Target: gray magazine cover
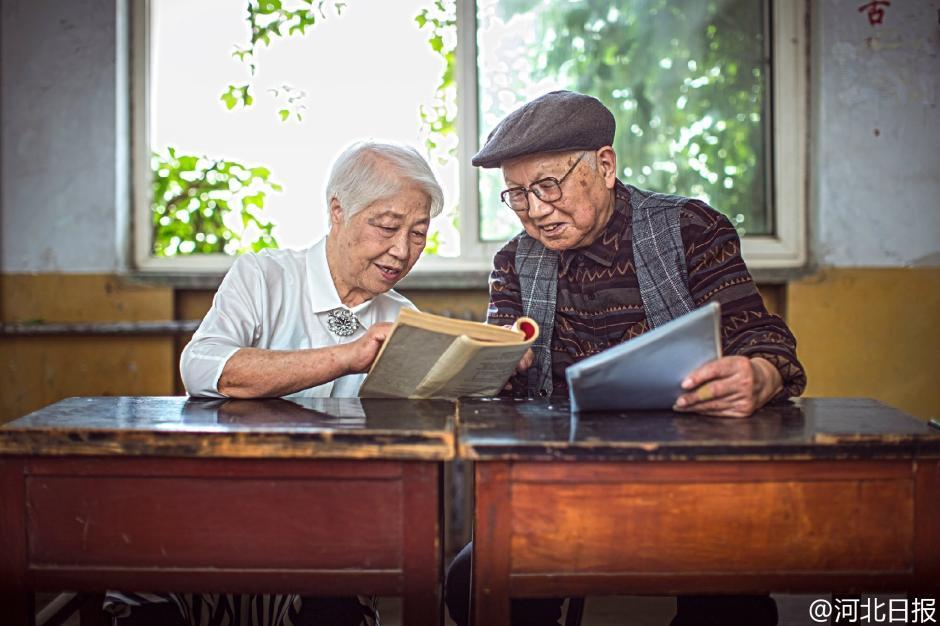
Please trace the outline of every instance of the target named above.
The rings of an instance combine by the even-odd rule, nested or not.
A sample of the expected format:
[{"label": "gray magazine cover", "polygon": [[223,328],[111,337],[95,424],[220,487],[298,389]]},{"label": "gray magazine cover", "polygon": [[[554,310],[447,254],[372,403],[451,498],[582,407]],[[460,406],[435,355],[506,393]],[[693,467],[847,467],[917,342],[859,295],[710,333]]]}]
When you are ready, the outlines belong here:
[{"label": "gray magazine cover", "polygon": [[572,365],[566,371],[571,407],[574,411],[644,409],[669,409],[682,392],[681,381],[698,367],[721,356],[720,329],[720,304],[712,302],[662,326]]}]

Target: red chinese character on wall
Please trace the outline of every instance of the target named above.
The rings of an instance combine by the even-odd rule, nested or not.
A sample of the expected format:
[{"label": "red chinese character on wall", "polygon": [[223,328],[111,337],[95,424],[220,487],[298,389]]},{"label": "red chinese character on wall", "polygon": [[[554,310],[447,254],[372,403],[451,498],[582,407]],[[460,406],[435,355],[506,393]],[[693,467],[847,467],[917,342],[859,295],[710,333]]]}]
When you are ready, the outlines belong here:
[{"label": "red chinese character on wall", "polygon": [[870,25],[874,26],[882,24],[884,19],[885,13],[883,6],[890,6],[891,2],[888,0],[873,0],[859,7],[858,12],[867,11],[867,13]]}]

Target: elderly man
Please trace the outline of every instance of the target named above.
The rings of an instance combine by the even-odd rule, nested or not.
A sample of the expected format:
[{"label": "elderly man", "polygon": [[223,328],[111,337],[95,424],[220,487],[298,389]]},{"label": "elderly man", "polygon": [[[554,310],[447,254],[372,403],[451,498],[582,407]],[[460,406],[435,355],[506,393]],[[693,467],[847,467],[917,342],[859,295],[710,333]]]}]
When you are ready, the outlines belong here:
[{"label": "elderly man", "polygon": [[[746,417],[768,402],[801,394],[806,378],[795,353],[795,340],[781,319],[768,312],[741,257],[739,237],[728,219],[701,201],[645,191],[619,181],[614,143],[615,117],[599,100],[579,93],[558,90],[536,99],[507,116],[490,134],[485,145],[473,159],[475,167],[501,167],[506,186],[500,198],[517,215],[524,230],[496,254],[490,285],[489,323],[508,324],[524,314],[537,319],[543,329],[532,356],[521,365],[522,372],[512,380],[512,392],[542,396],[567,392],[564,371],[569,365],[643,333],[707,302],[718,301],[722,305],[721,334],[724,356],[692,372],[683,383],[684,393],[677,399],[673,410],[725,417]],[[673,626],[708,624],[776,624],[776,608],[770,597],[719,598],[680,598]],[[448,573],[447,598],[451,614],[458,623],[466,622],[470,545],[457,556]],[[560,600],[526,600],[513,603],[513,623],[554,624],[560,614]]]},{"label": "elderly man", "polygon": [[[316,397],[354,397],[400,309],[414,305],[391,288],[410,271],[425,247],[430,219],[443,209],[443,193],[427,162],[412,148],[366,141],[349,147],[334,162],[325,197],[330,229],[328,235],[306,250],[268,250],[239,257],[223,281],[205,318],[182,354],[180,367],[184,384],[192,396],[244,398],[291,396]],[[350,598],[301,598],[297,596],[252,596],[176,594],[172,596],[111,593],[111,604],[122,617],[118,624],[185,623],[212,626],[226,624],[347,625],[373,624],[377,616],[373,600]]]}]

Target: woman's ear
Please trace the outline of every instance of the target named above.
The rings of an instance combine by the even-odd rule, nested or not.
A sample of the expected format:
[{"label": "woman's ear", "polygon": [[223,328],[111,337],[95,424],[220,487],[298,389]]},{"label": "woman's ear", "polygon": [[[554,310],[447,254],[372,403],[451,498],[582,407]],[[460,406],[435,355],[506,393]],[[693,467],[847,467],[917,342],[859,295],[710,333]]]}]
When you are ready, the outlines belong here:
[{"label": "woman's ear", "polygon": [[338,199],[334,197],[330,202],[330,219],[331,227],[334,225],[341,225],[345,222],[343,209]]},{"label": "woman's ear", "polygon": [[608,189],[613,189],[616,180],[617,170],[617,157],[615,152],[611,146],[604,146],[596,151],[597,170],[599,174],[603,178]]}]

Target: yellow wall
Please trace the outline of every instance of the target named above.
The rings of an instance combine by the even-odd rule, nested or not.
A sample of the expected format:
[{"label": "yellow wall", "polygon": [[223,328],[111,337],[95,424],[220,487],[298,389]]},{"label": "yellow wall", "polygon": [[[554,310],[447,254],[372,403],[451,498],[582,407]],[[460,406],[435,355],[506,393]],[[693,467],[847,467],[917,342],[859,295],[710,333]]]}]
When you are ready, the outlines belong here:
[{"label": "yellow wall", "polygon": [[[809,372],[808,396],[871,396],[925,418],[940,415],[940,376],[933,357],[940,352],[940,268],[928,269],[830,269],[782,288],[763,288],[769,309],[784,313],[799,342],[799,356]],[[6,370],[0,380],[0,423],[70,395],[166,395],[182,392],[177,375],[178,354],[189,336],[164,335],[143,337],[0,337],[0,356]],[[211,304],[212,291],[138,285],[119,277],[104,275],[3,275],[0,279],[0,304],[3,322],[78,322],[153,321],[199,319]],[[410,291],[405,294],[424,310],[481,320],[488,302],[485,291]]]},{"label": "yellow wall", "polygon": [[807,396],[862,396],[873,397],[923,418],[940,416],[940,371],[936,358],[940,351],[940,268],[854,269],[828,269],[806,279],[790,284],[787,295],[787,320],[798,341],[798,353],[808,373]]},{"label": "yellow wall", "polygon": [[[65,397],[79,395],[173,395],[176,364],[173,337],[137,337],[52,336],[46,337],[0,337],[0,358],[5,367],[0,383],[0,422],[7,421]],[[173,319],[173,289],[131,285],[117,277],[104,275],[3,275],[0,285],[3,323],[47,322],[165,321]]]}]

